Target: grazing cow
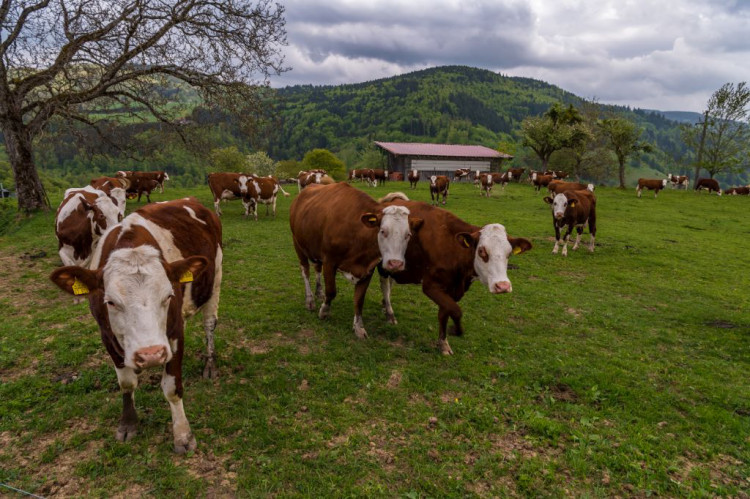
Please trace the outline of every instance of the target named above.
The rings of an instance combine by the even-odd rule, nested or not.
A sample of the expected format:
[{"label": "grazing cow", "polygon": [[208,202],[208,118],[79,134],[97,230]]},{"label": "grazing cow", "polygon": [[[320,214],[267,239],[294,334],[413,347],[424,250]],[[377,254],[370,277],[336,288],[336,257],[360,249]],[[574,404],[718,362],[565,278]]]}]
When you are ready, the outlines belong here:
[{"label": "grazing cow", "polygon": [[383,169],[372,169],[373,186],[377,186],[379,181],[383,184],[386,182],[388,175],[388,171]]},{"label": "grazing cow", "polygon": [[549,184],[553,179],[552,175],[543,175],[536,172],[532,173],[532,184],[534,185],[536,194],[540,191],[541,187],[548,187]]},{"label": "grazing cow", "polygon": [[465,178],[469,178],[471,171],[469,168],[463,168],[455,170],[454,175],[454,180],[456,181],[460,181]]},{"label": "grazing cow", "polygon": [[383,303],[389,323],[397,323],[390,300],[391,279],[400,284],[421,284],[424,294],[438,306],[439,334],[439,349],[445,355],[454,354],[447,340],[447,325],[449,317],[454,322],[451,334],[462,335],[464,331],[461,323],[462,311],[458,303],[474,280],[478,280],[493,294],[510,293],[512,287],[507,275],[508,258],[512,254],[518,254],[531,249],[533,245],[526,239],[509,237],[503,225],[495,223],[481,227],[469,224],[448,211],[422,202],[393,199],[391,205],[408,208],[412,214],[423,221],[422,226],[409,243],[406,254],[406,268],[400,272],[393,273],[379,266]]},{"label": "grazing cow", "polygon": [[[133,183],[135,178],[153,180],[160,189],[160,191],[163,195],[164,189],[164,182],[170,178],[165,171],[150,171],[146,172],[134,171],[117,171],[117,177],[129,179]],[[150,182],[145,184],[151,184]]]},{"label": "grazing cow", "polygon": [[489,198],[490,197],[494,182],[494,175],[487,173],[483,173],[479,175],[480,189],[480,197],[485,195]]},{"label": "grazing cow", "polygon": [[723,192],[724,195],[750,195],[750,186],[742,186],[738,187],[734,187],[727,189],[726,188]]},{"label": "grazing cow", "polygon": [[594,191],[595,187],[593,183],[586,184],[574,182],[567,182],[559,180],[552,180],[548,185],[548,189],[550,193],[555,194],[567,191],[584,190]]},{"label": "grazing cow", "polygon": [[138,373],[143,369],[163,366],[161,388],[171,408],[174,451],[180,454],[197,448],[183,405],[182,362],[184,354],[184,319],[202,311],[207,348],[207,359],[203,374],[206,378],[216,378],[214,337],[222,276],[222,238],[220,220],[193,197],[178,200],[146,205],[124,219],[122,223],[109,230],[95,252],[90,269],[79,266],[65,266],[52,272],[50,279],[64,291],[76,295],[88,295],[90,309],[99,326],[103,343],[114,364],[123,400],[123,410],[116,433],[117,441],[128,441],[136,435],[138,422],[133,395],[138,383]]},{"label": "grazing cow", "polygon": [[689,176],[683,176],[685,175],[677,176],[673,175],[670,173],[667,178],[671,183],[673,189],[681,186],[687,190],[689,183]]},{"label": "grazing cow", "polygon": [[63,264],[68,266],[72,265],[87,266],[102,234],[122,220],[125,207],[125,191],[121,188],[112,188],[109,195],[103,191],[88,186],[83,188],[72,188],[65,191],[63,200],[57,210],[55,221],[55,232],[58,242],[58,252]]},{"label": "grazing cow", "polygon": [[[242,199],[243,195],[240,189],[240,177],[244,175],[240,173],[221,172],[219,173],[213,173],[209,174],[207,179],[209,187],[213,196],[214,207],[217,215],[221,216],[222,212],[220,208],[220,201],[227,200]],[[249,213],[247,204],[245,207],[245,217]]]},{"label": "grazing cow", "polygon": [[414,169],[413,169],[408,172],[407,178],[409,182],[412,189],[416,189],[417,182],[418,182],[420,178],[420,174],[418,170]]},{"label": "grazing cow", "polygon": [[437,205],[441,194],[443,199],[442,204],[445,205],[449,190],[450,181],[447,176],[439,175],[434,175],[430,177],[430,193],[433,205]]},{"label": "grazing cow", "polygon": [[[404,254],[412,232],[419,230],[422,221],[409,216],[409,210],[403,207],[387,206],[377,202],[365,193],[343,182],[329,186],[314,186],[299,194],[293,201],[290,208],[290,223],[295,251],[298,257],[305,287],[306,307],[313,312],[315,308],[315,300],[310,283],[310,260],[314,263],[316,274],[316,296],[323,301],[318,314],[321,319],[328,318],[331,304],[336,295],[336,270],[341,271],[347,279],[355,285],[354,298],[355,314],[353,324],[354,333],[360,338],[368,337],[361,317],[366,288],[379,261],[388,271],[399,272],[405,268]],[[325,296],[321,295],[321,270],[325,281]]]},{"label": "grazing cow", "polygon": [[159,184],[156,180],[143,177],[135,177],[131,179],[131,186],[126,190],[128,199],[135,199],[137,195],[137,202],[141,201],[142,194],[145,193],[147,197],[147,202],[151,203],[150,196],[151,192],[157,188]]},{"label": "grazing cow", "polygon": [[[544,201],[552,206],[553,223],[555,230],[555,243],[553,254],[558,252],[559,245],[563,244],[562,255],[567,257],[567,246],[570,234],[575,226],[577,233],[577,238],[572,249],[576,250],[579,245],[584,224],[588,223],[590,236],[589,251],[594,252],[596,228],[596,196],[588,190],[578,190],[576,191],[567,191],[557,194],[553,197],[549,196],[545,197]],[[565,236],[561,239],[560,234],[562,227],[568,226]]]},{"label": "grazing cow", "polygon": [[367,182],[371,186],[376,186],[376,181],[375,174],[373,169],[355,169],[350,171],[349,176],[349,181],[356,180]]},{"label": "grazing cow", "polygon": [[641,198],[642,191],[644,188],[650,190],[654,190],[655,192],[654,198],[656,198],[659,191],[666,188],[667,183],[667,179],[651,179],[639,178],[638,180],[636,189],[637,197]]},{"label": "grazing cow", "polygon": [[516,183],[520,182],[522,176],[525,170],[525,168],[511,168],[506,172],[510,174],[509,178],[510,180],[514,180]]},{"label": "grazing cow", "polygon": [[311,184],[319,184],[323,183],[324,178],[328,178],[326,170],[321,169],[313,169],[315,170],[304,171],[300,171],[297,178],[298,190],[299,192],[307,186]]},{"label": "grazing cow", "polygon": [[254,175],[240,175],[239,180],[240,191],[243,197],[243,204],[245,204],[246,210],[245,216],[249,215],[251,210],[255,220],[258,221],[257,208],[258,203],[266,205],[266,215],[268,216],[269,205],[271,205],[274,219],[276,215],[276,201],[278,192],[281,191],[286,198],[290,195],[283,189],[276,178],[272,176],[262,177],[258,177]]},{"label": "grazing cow", "polygon": [[568,177],[568,173],[567,173],[563,171],[546,170],[543,175],[549,175],[551,176],[555,179],[564,179]]},{"label": "grazing cow", "polygon": [[696,181],[695,190],[698,191],[705,189],[710,193],[715,191],[720,197],[722,193],[718,182],[716,179],[708,178],[701,178]]},{"label": "grazing cow", "polygon": [[392,181],[403,181],[404,177],[403,173],[399,172],[391,172],[389,175],[389,180]]}]

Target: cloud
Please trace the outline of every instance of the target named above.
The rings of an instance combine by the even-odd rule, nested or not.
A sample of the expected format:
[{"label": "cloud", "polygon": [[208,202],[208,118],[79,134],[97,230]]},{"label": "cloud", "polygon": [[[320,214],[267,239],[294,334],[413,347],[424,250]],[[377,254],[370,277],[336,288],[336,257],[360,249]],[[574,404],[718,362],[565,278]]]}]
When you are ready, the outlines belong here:
[{"label": "cloud", "polygon": [[472,0],[400,1],[294,0],[285,3],[289,44],[285,53],[291,71],[273,80],[274,85],[355,83],[396,75],[428,67],[457,64],[483,68],[502,73],[541,79],[586,98],[597,98],[600,102],[649,108],[701,111],[712,92],[726,82],[748,81],[750,75],[746,61],[750,59],[750,7],[746,2],[690,0],[634,1],[606,0]]}]

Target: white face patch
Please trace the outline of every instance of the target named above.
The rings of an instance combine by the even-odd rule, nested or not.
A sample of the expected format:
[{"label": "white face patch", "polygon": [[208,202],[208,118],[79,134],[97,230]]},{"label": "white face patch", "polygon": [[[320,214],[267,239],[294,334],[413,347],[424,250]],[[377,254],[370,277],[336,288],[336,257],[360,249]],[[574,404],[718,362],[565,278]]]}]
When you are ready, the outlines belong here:
[{"label": "white face patch", "polygon": [[132,248],[119,249],[113,252],[103,270],[104,300],[113,333],[123,348],[125,365],[135,369],[139,368],[134,361],[136,352],[142,349],[157,347],[164,347],[166,351],[165,362],[172,358],[172,347],[166,335],[168,310],[173,294],[172,285],[160,260],[160,252],[152,246],[145,245]]},{"label": "white face patch", "polygon": [[244,175],[240,175],[238,179],[240,187],[240,191],[242,194],[246,194],[248,192],[248,188],[247,184],[249,179],[248,178],[248,177]]},{"label": "white face patch", "polygon": [[434,175],[430,177],[430,181],[432,186],[435,186],[436,184],[436,182],[437,176]]},{"label": "white face patch", "polygon": [[500,288],[505,288],[505,293],[512,290],[507,274],[508,259],[512,252],[512,247],[508,239],[505,227],[500,224],[488,224],[481,229],[478,243],[475,251],[474,268],[480,282],[487,287],[490,293],[498,293]]},{"label": "white face patch", "polygon": [[106,225],[105,230],[119,223],[124,209],[121,211],[119,206],[110,198],[105,194],[97,199],[95,204],[106,219]]},{"label": "white face patch", "polygon": [[[378,235],[378,244],[382,258],[383,266],[388,270],[403,270],[405,267],[405,254],[409,240],[411,236],[408,217],[410,213],[408,208],[401,206],[389,206],[384,208]],[[390,263],[400,264],[400,268],[394,268]]]},{"label": "white face patch", "polygon": [[568,205],[568,199],[564,194],[560,193],[555,196],[553,200],[552,207],[552,211],[555,218],[562,218],[564,215]]}]

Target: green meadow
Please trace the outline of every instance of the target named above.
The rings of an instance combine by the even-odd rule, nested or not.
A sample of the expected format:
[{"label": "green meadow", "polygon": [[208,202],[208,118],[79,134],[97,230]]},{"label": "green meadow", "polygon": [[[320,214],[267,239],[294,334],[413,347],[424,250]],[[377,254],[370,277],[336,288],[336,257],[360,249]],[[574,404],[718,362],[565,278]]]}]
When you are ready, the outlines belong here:
[{"label": "green meadow", "polygon": [[[352,332],[352,286],[341,276],[329,321],[304,308],[304,290],[288,224],[289,206],[298,189],[285,185],[292,197],[279,199],[277,218],[244,219],[239,201],[223,205],[224,277],[216,338],[220,377],[214,381],[202,379],[203,332],[199,318],[187,321],[184,406],[199,444],[195,453],[173,455],[169,407],[162,394],[158,370],[142,372],[135,399],[140,421],[139,434],[128,444],[113,438],[122,406],[115,374],[86,304],[76,304],[47,279],[59,262],[52,212],[10,224],[0,242],[0,495],[22,497],[8,486],[41,496],[278,497],[644,497],[746,497],[750,488],[750,265],[750,199],[671,190],[637,199],[633,189],[598,188],[598,232],[594,254],[583,247],[566,257],[551,254],[554,236],[549,208],[528,184],[514,184],[486,199],[470,184],[453,184],[446,208],[472,224],[503,223],[511,235],[531,239],[534,250],[511,258],[512,294],[492,296],[477,282],[461,301],[466,335],[449,339],[455,355],[442,357],[437,348],[437,307],[415,286],[395,286],[392,297],[398,325],[388,325],[380,308],[380,287],[373,281],[363,311],[369,339],[359,341]],[[401,181],[365,190],[376,198],[397,189],[417,200],[430,200],[425,181],[414,191]],[[166,192],[152,197],[161,200],[193,195],[212,207],[208,188],[172,189],[167,182]]]}]

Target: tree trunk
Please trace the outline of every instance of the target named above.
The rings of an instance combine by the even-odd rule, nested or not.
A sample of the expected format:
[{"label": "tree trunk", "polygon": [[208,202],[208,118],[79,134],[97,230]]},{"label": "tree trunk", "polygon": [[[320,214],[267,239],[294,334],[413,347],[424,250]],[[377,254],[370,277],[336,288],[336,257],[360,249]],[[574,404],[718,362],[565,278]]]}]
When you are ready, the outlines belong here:
[{"label": "tree trunk", "polygon": [[15,180],[18,203],[18,209],[26,214],[39,210],[48,210],[50,206],[49,199],[41,182],[33,160],[32,149],[32,140],[27,130],[23,128],[19,129],[13,126],[4,128],[4,133],[7,153],[11,164]]},{"label": "tree trunk", "polygon": [[625,164],[624,160],[618,160],[619,168],[619,183],[620,183],[619,187],[620,189],[624,189],[626,188],[625,183]]},{"label": "tree trunk", "polygon": [[700,172],[701,167],[706,135],[707,131],[709,115],[709,111],[707,109],[704,114],[703,126],[701,136],[698,153],[697,154],[696,165],[694,173],[694,189],[697,184]]}]

